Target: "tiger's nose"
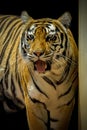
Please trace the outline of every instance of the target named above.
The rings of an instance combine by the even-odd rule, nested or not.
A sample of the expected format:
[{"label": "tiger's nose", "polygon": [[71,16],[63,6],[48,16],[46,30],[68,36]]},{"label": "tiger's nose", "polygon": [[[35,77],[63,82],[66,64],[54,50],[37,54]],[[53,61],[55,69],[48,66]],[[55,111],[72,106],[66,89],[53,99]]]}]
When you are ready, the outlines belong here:
[{"label": "tiger's nose", "polygon": [[44,52],[42,51],[36,51],[32,53],[35,53],[33,54],[39,57],[40,56],[44,54]]}]

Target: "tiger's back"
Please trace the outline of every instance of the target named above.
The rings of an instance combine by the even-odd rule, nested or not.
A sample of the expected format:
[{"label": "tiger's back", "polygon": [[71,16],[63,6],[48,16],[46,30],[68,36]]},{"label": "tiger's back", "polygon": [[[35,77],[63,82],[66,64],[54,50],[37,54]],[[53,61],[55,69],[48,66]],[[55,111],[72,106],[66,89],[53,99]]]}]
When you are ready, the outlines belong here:
[{"label": "tiger's back", "polygon": [[17,67],[17,65],[19,61],[18,50],[20,42],[21,32],[23,23],[20,17],[15,16],[11,15],[3,15],[1,16],[0,17],[0,100],[4,101],[3,102],[3,106],[5,110],[11,112],[11,111],[15,111],[17,109],[24,108],[24,102],[22,88],[20,86],[21,84],[19,78]]}]

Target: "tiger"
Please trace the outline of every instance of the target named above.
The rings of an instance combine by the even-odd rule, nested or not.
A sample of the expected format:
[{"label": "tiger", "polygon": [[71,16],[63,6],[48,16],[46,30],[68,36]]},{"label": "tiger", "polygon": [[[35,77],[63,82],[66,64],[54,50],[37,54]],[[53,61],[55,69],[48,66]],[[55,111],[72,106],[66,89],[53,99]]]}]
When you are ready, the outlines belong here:
[{"label": "tiger", "polygon": [[72,32],[70,28],[72,17],[70,12],[66,12],[59,17],[54,19],[55,18],[48,18],[48,17],[36,19],[31,17],[26,11],[22,11],[20,16],[12,15],[1,15],[0,18],[0,101],[3,105],[3,109],[7,112],[15,112],[20,110],[26,108],[27,121],[29,126],[29,130],[68,130],[70,121],[75,104],[75,95],[78,90],[77,85],[78,87],[78,48],[74,37]]}]

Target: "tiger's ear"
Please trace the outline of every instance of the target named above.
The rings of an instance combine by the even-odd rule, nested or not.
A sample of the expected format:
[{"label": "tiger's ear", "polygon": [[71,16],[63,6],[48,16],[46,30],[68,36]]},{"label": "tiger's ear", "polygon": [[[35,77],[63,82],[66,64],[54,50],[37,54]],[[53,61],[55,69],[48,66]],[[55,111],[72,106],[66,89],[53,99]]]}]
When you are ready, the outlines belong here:
[{"label": "tiger's ear", "polygon": [[69,12],[65,12],[62,16],[58,18],[58,22],[59,20],[64,26],[68,28],[70,25],[72,18],[70,13]]},{"label": "tiger's ear", "polygon": [[30,19],[32,19],[32,17],[30,17],[26,11],[22,11],[21,16],[22,21],[25,23]]}]

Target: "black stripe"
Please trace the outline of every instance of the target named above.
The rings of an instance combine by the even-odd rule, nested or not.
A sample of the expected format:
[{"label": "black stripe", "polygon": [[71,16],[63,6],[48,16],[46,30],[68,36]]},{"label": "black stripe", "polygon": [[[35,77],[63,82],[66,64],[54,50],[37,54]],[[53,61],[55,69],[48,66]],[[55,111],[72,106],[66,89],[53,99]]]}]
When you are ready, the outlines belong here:
[{"label": "black stripe", "polygon": [[18,56],[19,48],[19,44],[20,44],[19,42],[17,49],[16,50],[16,54],[15,58],[16,58],[15,64],[15,68],[16,78],[17,80],[18,69],[18,65],[19,61],[18,63],[19,57],[18,58],[19,54]]},{"label": "black stripe", "polygon": [[10,99],[4,95],[4,99],[6,103],[9,108],[9,109],[17,111],[20,110],[20,106],[17,105],[19,104],[15,104],[14,101],[15,100]]},{"label": "black stripe", "polygon": [[[3,26],[5,23],[9,18],[9,16],[5,16],[5,17],[0,18],[0,33],[2,30]],[[1,26],[1,24],[2,24],[2,25]]]},{"label": "black stripe", "polygon": [[56,89],[56,86],[55,85],[48,77],[44,76],[43,77],[43,78],[45,81]]},{"label": "black stripe", "polygon": [[50,121],[50,112],[51,111],[47,110],[48,120],[46,126],[47,126],[47,130],[50,130],[51,126]]},{"label": "black stripe", "polygon": [[[15,38],[14,39],[13,45],[11,47],[8,57],[7,56],[6,66],[5,70],[6,70],[9,62],[10,57],[15,45],[15,41],[18,37],[21,30],[18,30],[21,28],[18,28],[16,34]],[[21,25],[20,24],[20,26],[21,26]]]},{"label": "black stripe", "polygon": [[29,95],[30,100],[34,103],[38,103],[43,105],[46,110],[46,106],[45,103],[41,102],[38,100],[34,98],[33,98]]},{"label": "black stripe", "polygon": [[[20,89],[20,90],[22,93],[23,98],[24,96],[21,83],[20,80],[18,71],[18,67],[19,61],[18,63],[19,57],[18,59],[19,46],[20,43],[19,43],[17,48],[16,50],[16,54],[15,58],[16,56],[15,67],[15,77],[19,85]],[[19,27],[20,29],[21,25],[21,23]],[[16,38],[15,37],[15,39],[16,39]],[[15,43],[15,40],[14,41]]]},{"label": "black stripe", "polygon": [[[8,57],[7,57],[6,67],[5,67],[4,73],[6,73],[5,77],[7,79],[8,76],[7,76],[9,74],[10,67],[8,63],[9,62],[10,56],[11,54],[15,44],[15,40],[14,40],[14,43],[13,46],[11,47]],[[18,37],[18,34],[15,39]],[[20,30],[18,32],[19,33]],[[7,82],[7,80],[5,82]],[[8,86],[6,88],[8,88]],[[5,83],[8,84],[8,83]],[[17,33],[16,33],[17,34]],[[6,71],[7,71],[7,72]],[[7,72],[8,72],[8,73]]]},{"label": "black stripe", "polygon": [[59,98],[60,98],[66,95],[71,91],[72,87],[72,85],[71,85],[66,92],[65,92],[58,97]]},{"label": "black stripe", "polygon": [[42,118],[36,117],[39,119],[43,121],[47,128],[47,130],[53,130],[53,128],[51,128],[51,124],[50,121],[53,122],[58,122],[58,119],[50,118],[50,112],[51,111],[47,110],[46,105],[42,102],[41,102],[38,100],[30,97],[32,96],[29,95],[30,100],[34,103],[38,103],[42,104],[47,112],[48,119],[46,124],[44,121],[45,120],[40,119]]},{"label": "black stripe", "polygon": [[33,103],[36,103],[45,104],[43,103],[38,100],[34,98],[32,98],[28,93],[28,95],[30,99]]},{"label": "black stripe", "polygon": [[15,99],[16,97],[15,90],[15,86],[12,74],[11,77],[11,90],[14,97]]},{"label": "black stripe", "polygon": [[5,19],[11,17],[8,15],[3,15],[1,16],[0,14],[0,25]]},{"label": "black stripe", "polygon": [[[22,79],[23,84],[24,82],[24,87],[27,88],[27,85],[25,80],[23,76],[21,77]],[[22,87],[22,86],[21,85],[21,87]]]},{"label": "black stripe", "polygon": [[77,73],[72,82],[73,85],[74,81],[78,78],[78,73]]},{"label": "black stripe", "polygon": [[47,109],[48,121],[46,125],[47,126],[47,130],[54,130],[54,128],[51,128],[51,122],[56,122],[54,123],[58,122],[58,120],[50,117],[50,111],[48,110]]},{"label": "black stripe", "polygon": [[50,118],[50,121],[54,122],[58,122],[58,119]]},{"label": "black stripe", "polygon": [[9,69],[10,69],[9,66],[9,64],[7,70],[5,70],[4,74],[5,74],[3,78],[4,82],[4,83],[6,87],[5,89],[8,89],[9,85],[8,87],[9,80],[8,82]]},{"label": "black stripe", "polygon": [[[62,54],[58,54],[58,55],[56,55],[56,59],[59,59],[60,57],[63,57],[65,59],[66,58],[66,52],[67,52],[68,45],[67,44],[68,44],[68,39],[67,39],[67,35],[65,33],[61,33],[61,43],[60,46],[61,48],[64,48],[64,51],[62,52]],[[65,36],[65,42],[63,43],[63,40]],[[64,45],[63,45],[64,44]],[[61,50],[61,49],[60,49]],[[63,56],[64,56],[64,57]]]},{"label": "black stripe", "polygon": [[68,101],[66,101],[68,102],[63,104],[63,105],[57,107],[57,109],[58,109],[67,105],[68,107],[70,105],[75,97],[75,93],[72,98]]},{"label": "black stripe", "polygon": [[66,39],[65,44],[65,50],[67,50],[68,46],[69,48],[68,43],[69,45],[67,35],[65,32],[65,41]]},{"label": "black stripe", "polygon": [[75,93],[72,98],[68,101],[66,101],[68,102],[58,107],[59,108],[67,105],[68,107],[70,105],[75,97]]},{"label": "black stripe", "polygon": [[[10,27],[8,26],[12,24],[11,23],[17,20],[17,24],[19,22],[17,17],[11,18],[13,17],[9,17],[5,19],[4,20],[4,21],[2,25],[0,27],[0,31],[2,31],[4,26],[5,26],[4,31],[8,28]],[[9,21],[8,23],[7,25],[7,21]],[[14,23],[13,28],[15,25]],[[10,32],[10,31],[9,30],[9,32]],[[4,33],[4,32],[3,31],[3,33]],[[3,34],[2,33],[2,35],[3,35]]]},{"label": "black stripe", "polygon": [[[4,95],[4,91],[6,91],[6,89],[8,89],[8,84],[10,83],[8,82],[9,68],[8,68],[8,71],[6,73],[5,77],[3,77],[3,79],[1,80],[2,81],[1,83],[2,83],[2,85],[3,85],[3,82],[4,82],[5,86],[2,86],[3,87],[3,95],[4,95],[4,100],[6,100],[7,104],[9,108],[14,109],[16,108],[16,109],[19,109],[20,108],[20,105],[24,106],[24,105],[21,100],[18,99],[16,96],[16,93],[15,93],[15,84],[13,79],[13,76],[11,75],[11,86],[10,87],[13,97],[11,97],[7,91],[6,95]],[[11,101],[12,99],[13,101]],[[5,87],[6,86],[6,88]],[[11,98],[9,99],[9,98]],[[7,95],[7,96],[6,95]],[[15,105],[16,104],[16,105]],[[18,106],[19,106],[19,107]]]},{"label": "black stripe", "polygon": [[5,71],[3,77],[2,75],[2,79],[3,91],[6,89],[8,89],[8,84],[9,80],[8,82],[9,69],[9,64],[8,67]]},{"label": "black stripe", "polygon": [[63,83],[67,76],[68,76],[71,64],[72,63],[67,63],[67,65],[65,69],[63,74],[62,75],[61,79],[55,83],[58,85],[62,83]]},{"label": "black stripe", "polygon": [[17,81],[19,85],[20,89],[21,92],[23,97],[24,97],[24,95],[21,82],[20,80],[19,73],[17,74],[18,76],[17,77]]},{"label": "black stripe", "polygon": [[12,74],[11,77],[11,90],[14,98],[13,101],[16,105],[20,107],[21,104],[23,106],[24,105],[21,100],[19,100],[16,96],[16,92],[17,90],[15,89],[15,85]]},{"label": "black stripe", "polygon": [[3,86],[3,82],[1,78],[0,83],[0,101],[3,101],[4,98],[3,93],[4,93]]},{"label": "black stripe", "polygon": [[20,81],[20,77],[18,71],[19,58],[18,56],[20,55],[18,55],[19,51],[19,44],[20,44],[19,42],[16,52],[16,56],[15,69],[15,77],[19,85],[20,89],[20,90],[22,93],[23,98],[24,96],[21,83]]},{"label": "black stripe", "polygon": [[43,119],[45,118],[41,118],[38,116],[34,114],[36,113],[33,113],[34,115],[35,116],[45,124],[47,128],[47,130],[50,130],[50,119],[49,121],[50,117],[50,113],[47,109],[45,104],[36,99],[30,97],[32,96],[29,95],[30,100],[34,103],[38,103],[43,105],[44,108],[47,112],[48,119],[47,122]]},{"label": "black stripe", "polygon": [[[39,87],[35,82],[33,78],[32,73],[31,76],[34,84],[38,91],[44,95],[48,98],[48,97]],[[43,86],[42,85],[42,87],[43,87]]]},{"label": "black stripe", "polygon": [[[0,19],[1,20],[0,23],[0,34],[2,32],[3,28],[3,27],[8,23],[6,22],[10,20],[8,16],[2,19],[3,20]],[[5,27],[5,28],[6,29],[8,26]]]},{"label": "black stripe", "polygon": [[65,33],[60,33],[61,43],[62,44],[63,44],[64,34]]},{"label": "black stripe", "polygon": [[72,101],[75,97],[75,95],[71,98],[72,99],[68,101],[66,105],[70,105]]},{"label": "black stripe", "polygon": [[[14,27],[18,22],[16,24],[14,24],[14,26],[12,26],[8,32],[7,36],[5,37],[5,41],[8,38],[8,40],[6,41],[6,44],[4,46],[0,55],[0,64],[1,64],[3,58],[7,47],[9,43],[9,40],[11,39],[12,36],[12,32],[14,30]],[[15,35],[17,33],[18,30],[16,30]],[[20,27],[22,24],[20,24],[20,26],[18,26],[20,28]],[[14,37],[16,37],[14,36]],[[12,29],[13,29],[13,30]],[[8,37],[9,37],[9,38]]]},{"label": "black stripe", "polygon": [[63,47],[65,48],[62,54],[63,55],[65,56],[66,59],[66,53],[69,46],[67,45],[68,43],[67,35],[65,34],[64,33],[65,41]]},{"label": "black stripe", "polygon": [[[14,103],[20,108],[24,108],[23,107],[24,106],[25,108],[25,105],[21,100],[16,97],[16,99]],[[21,106],[22,106],[22,107],[21,107]]]}]

